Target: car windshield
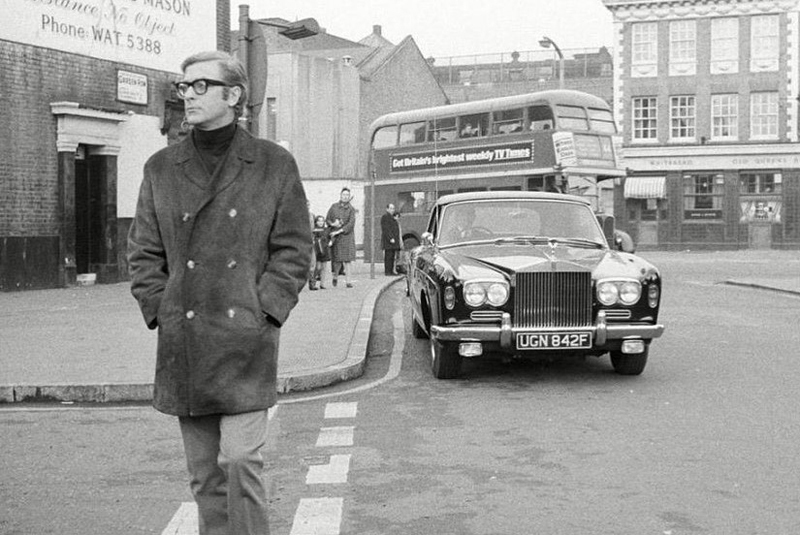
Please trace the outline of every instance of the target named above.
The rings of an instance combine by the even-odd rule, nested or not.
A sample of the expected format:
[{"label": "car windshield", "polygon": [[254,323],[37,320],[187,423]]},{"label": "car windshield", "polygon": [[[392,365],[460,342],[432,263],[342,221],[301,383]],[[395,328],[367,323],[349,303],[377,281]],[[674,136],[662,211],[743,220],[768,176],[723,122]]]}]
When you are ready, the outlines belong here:
[{"label": "car windshield", "polygon": [[443,208],[437,239],[439,246],[445,246],[480,241],[496,241],[500,243],[517,240],[534,243],[538,241],[559,240],[569,240],[585,242],[589,245],[605,245],[605,239],[593,213],[588,206],[572,202],[544,199],[509,200],[470,201],[450,204]]}]

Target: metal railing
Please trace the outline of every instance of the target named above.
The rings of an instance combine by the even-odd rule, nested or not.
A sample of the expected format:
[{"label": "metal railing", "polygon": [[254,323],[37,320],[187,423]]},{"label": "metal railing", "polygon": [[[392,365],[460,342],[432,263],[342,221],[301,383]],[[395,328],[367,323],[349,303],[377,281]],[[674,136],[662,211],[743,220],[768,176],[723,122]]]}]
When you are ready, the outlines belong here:
[{"label": "metal railing", "polygon": [[[476,84],[521,81],[544,81],[559,80],[559,58],[554,50],[541,49],[518,52],[443,57],[430,59],[432,71],[441,85],[471,85]],[[613,60],[611,51],[604,47],[602,48],[561,50],[564,55],[564,79],[611,78],[613,70]]]}]

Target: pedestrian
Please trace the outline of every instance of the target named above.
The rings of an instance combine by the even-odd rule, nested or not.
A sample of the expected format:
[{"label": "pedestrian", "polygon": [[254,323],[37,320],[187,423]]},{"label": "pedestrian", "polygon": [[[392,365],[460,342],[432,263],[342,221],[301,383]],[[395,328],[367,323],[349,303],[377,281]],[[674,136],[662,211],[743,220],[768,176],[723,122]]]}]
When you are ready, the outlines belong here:
[{"label": "pedestrian", "polygon": [[192,490],[198,507],[199,535],[268,534],[267,496],[262,474],[264,463],[260,451],[265,444],[269,407],[275,405],[279,333],[308,277],[312,242],[305,195],[294,159],[287,150],[269,141],[254,138],[236,123],[246,99],[248,80],[243,64],[226,53],[214,51],[191,55],[181,64],[182,76],[175,88],[185,104],[185,120],[193,129],[182,141],[159,151],[146,162],[135,216],[127,239],[132,294],[137,299],[148,329],[159,329],[153,403],[157,410],[178,417]]},{"label": "pedestrian", "polygon": [[356,254],[354,230],[355,224],[355,210],[351,204],[351,193],[349,188],[343,187],[340,193],[340,200],[332,205],[327,214],[327,222],[332,229],[331,233],[333,240],[331,255],[333,279],[333,286],[337,286],[339,274],[343,268],[347,287],[352,289],[351,274],[351,262],[355,260]]},{"label": "pedestrian", "polygon": [[[311,290],[326,289],[330,257],[331,233],[329,228],[326,223],[325,217],[320,215],[316,217],[313,232],[313,247],[315,259],[315,266],[310,288]],[[317,282],[319,282],[319,286],[317,288]]]},{"label": "pedestrian", "polygon": [[394,204],[388,203],[385,213],[381,216],[381,245],[384,252],[384,274],[390,276],[396,275],[395,262],[396,257],[400,249],[400,229],[398,220],[395,218],[396,212]]}]

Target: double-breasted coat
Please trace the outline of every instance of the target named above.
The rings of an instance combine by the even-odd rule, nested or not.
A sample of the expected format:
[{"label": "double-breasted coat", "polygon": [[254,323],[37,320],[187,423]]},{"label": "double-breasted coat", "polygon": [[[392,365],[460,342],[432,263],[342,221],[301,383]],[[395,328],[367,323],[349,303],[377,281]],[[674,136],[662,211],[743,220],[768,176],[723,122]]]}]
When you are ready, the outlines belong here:
[{"label": "double-breasted coat", "polygon": [[178,416],[239,413],[267,409],[276,402],[277,361],[280,327],[298,301],[298,295],[307,278],[311,259],[311,235],[308,223],[306,198],[293,156],[277,144],[255,138],[238,127],[225,162],[215,176],[209,176],[190,137],[158,152],[146,162],[135,217],[128,236],[128,258],[133,292],[149,329],[158,329],[157,357],[154,390],[154,405],[157,410]]},{"label": "double-breasted coat", "polygon": [[334,262],[353,262],[356,258],[356,250],[354,229],[356,220],[355,210],[350,203],[337,202],[330,207],[326,218],[329,225],[332,225],[338,219],[341,223],[341,227],[331,227],[332,231],[341,229],[343,232],[335,236],[333,246],[331,252],[331,260]]},{"label": "double-breasted coat", "polygon": [[397,220],[393,215],[386,211],[381,218],[381,248],[385,250],[397,250],[401,249],[400,236],[400,228]]}]

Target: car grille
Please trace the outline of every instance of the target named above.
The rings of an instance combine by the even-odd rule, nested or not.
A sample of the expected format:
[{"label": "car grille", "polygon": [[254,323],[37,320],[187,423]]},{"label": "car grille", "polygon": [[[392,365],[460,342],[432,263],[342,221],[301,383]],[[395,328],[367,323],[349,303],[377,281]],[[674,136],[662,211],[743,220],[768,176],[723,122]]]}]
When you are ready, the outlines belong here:
[{"label": "car grille", "polygon": [[586,327],[591,325],[592,315],[592,289],[591,272],[534,272],[532,273],[517,273],[516,278],[513,323],[515,327],[530,328]]}]

